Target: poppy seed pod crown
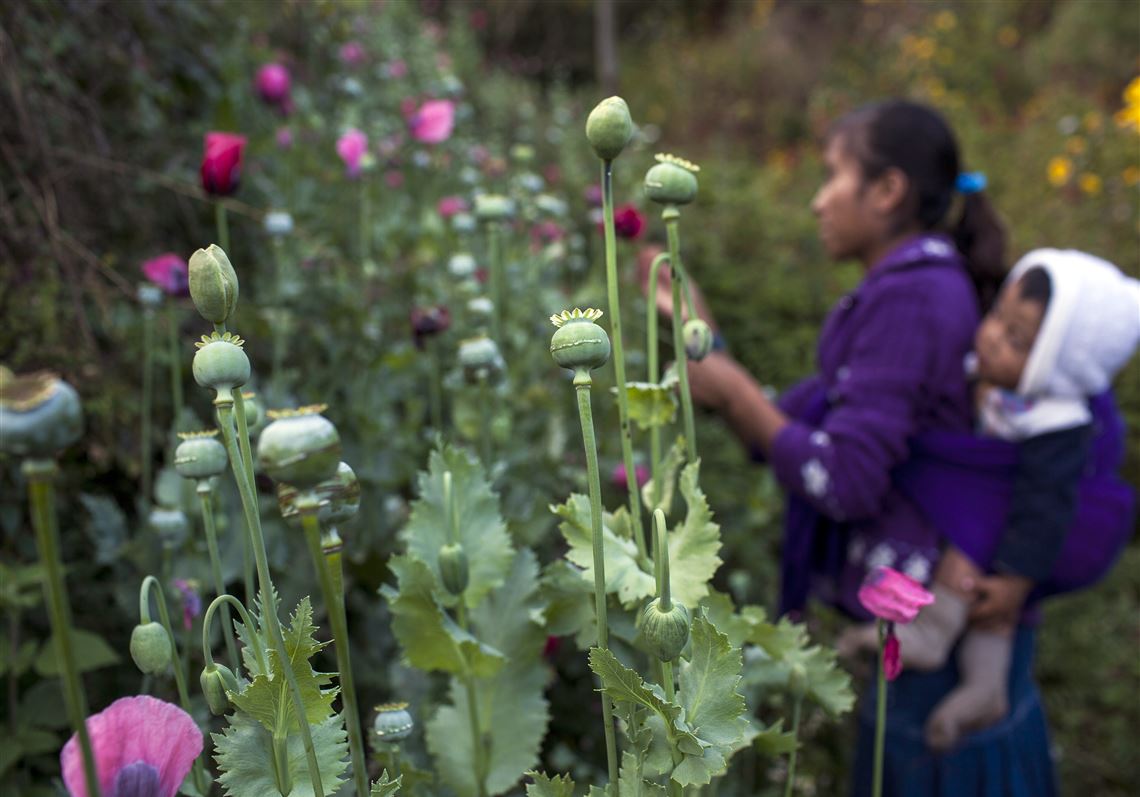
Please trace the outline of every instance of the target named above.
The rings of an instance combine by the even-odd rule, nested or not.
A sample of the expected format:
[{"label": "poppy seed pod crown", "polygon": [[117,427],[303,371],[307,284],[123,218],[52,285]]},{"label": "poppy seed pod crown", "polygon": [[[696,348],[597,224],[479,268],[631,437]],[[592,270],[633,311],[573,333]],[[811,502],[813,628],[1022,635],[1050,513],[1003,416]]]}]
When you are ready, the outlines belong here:
[{"label": "poppy seed pod crown", "polygon": [[654,157],[659,162],[647,172],[644,181],[646,195],[652,200],[661,204],[672,205],[683,205],[692,202],[697,194],[698,184],[696,174],[700,167],[684,159],[669,154],[659,154]]},{"label": "poppy seed pod crown", "polygon": [[602,366],[608,361],[610,353],[610,341],[606,331],[594,322],[602,316],[602,311],[595,309],[576,309],[551,316],[551,322],[558,328],[552,337],[550,347],[552,357],[559,366],[576,371],[583,369],[592,370]]},{"label": "poppy seed pod crown", "polygon": [[264,471],[273,479],[300,488],[312,488],[335,476],[341,455],[341,443],[336,427],[320,414],[326,405],[313,405],[294,410],[268,411],[272,421],[260,434],[257,449],[258,461]]},{"label": "poppy seed pod crown", "polygon": [[0,374],[0,451],[19,457],[34,458],[51,457],[78,440],[83,431],[83,417],[79,398],[75,389],[51,372],[43,371],[18,377],[6,368]]}]

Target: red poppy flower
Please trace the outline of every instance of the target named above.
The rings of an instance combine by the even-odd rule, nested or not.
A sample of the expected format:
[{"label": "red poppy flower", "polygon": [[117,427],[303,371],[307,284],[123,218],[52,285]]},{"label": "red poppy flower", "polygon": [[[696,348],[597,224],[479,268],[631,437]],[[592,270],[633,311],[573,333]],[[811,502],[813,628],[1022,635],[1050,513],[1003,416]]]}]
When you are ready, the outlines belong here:
[{"label": "red poppy flower", "polygon": [[639,237],[644,227],[644,219],[635,206],[628,204],[615,209],[614,218],[615,235],[626,240],[633,240]]},{"label": "red poppy flower", "polygon": [[204,153],[200,173],[203,189],[209,194],[216,196],[227,196],[233,194],[238,187],[242,155],[247,141],[246,137],[235,134],[220,132],[208,132],[205,137]]}]

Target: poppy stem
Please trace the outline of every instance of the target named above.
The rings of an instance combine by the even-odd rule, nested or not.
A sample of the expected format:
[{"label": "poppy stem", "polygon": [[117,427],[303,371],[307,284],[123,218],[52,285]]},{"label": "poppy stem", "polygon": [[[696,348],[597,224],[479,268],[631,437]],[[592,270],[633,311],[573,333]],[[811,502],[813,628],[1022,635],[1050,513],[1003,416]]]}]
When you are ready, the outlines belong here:
[{"label": "poppy stem", "polygon": [[168,338],[173,409],[173,431],[178,432],[184,404],[181,363],[179,355],[177,306],[172,299],[167,306]]},{"label": "poppy stem", "polygon": [[[222,574],[212,502],[212,488],[208,478],[199,480],[197,488],[206,535],[212,575],[216,598],[226,593]],[[223,621],[227,630],[223,635],[231,668],[237,673],[241,663],[232,635],[232,622],[228,605],[222,605]]]},{"label": "poppy stem", "polygon": [[229,236],[227,212],[224,203],[220,200],[216,200],[214,204],[215,206],[215,221],[218,238],[218,245],[228,253],[229,251]]},{"label": "poppy stem", "polygon": [[[655,385],[659,379],[658,352],[658,317],[656,298],[660,268],[669,258],[668,253],[662,252],[655,257],[650,267],[649,276],[647,310],[647,381]],[[659,472],[661,460],[661,430],[659,426],[653,426],[650,430],[650,462],[653,506],[657,507],[661,502],[663,487],[660,482]]]},{"label": "poppy stem", "polygon": [[87,703],[75,658],[71,634],[70,610],[62,566],[59,556],[59,539],[53,497],[53,481],[58,468],[52,460],[29,459],[23,463],[22,470],[27,480],[39,557],[44,570],[43,587],[49,608],[58,664],[64,685],[65,698],[72,724],[76,731],[82,756],[88,797],[100,797],[99,783],[91,741],[86,725]]},{"label": "poppy stem", "polygon": [[876,619],[876,626],[879,642],[879,650],[877,680],[876,711],[876,726],[874,748],[872,797],[881,797],[884,753],[886,702],[885,656],[886,636],[883,619]]},{"label": "poppy stem", "polygon": [[793,709],[792,732],[794,745],[789,758],[787,779],[784,792],[784,797],[793,797],[796,772],[799,741],[798,737],[801,719],[803,696],[798,694],[794,697]]},{"label": "poppy stem", "polygon": [[[682,301],[682,292],[685,276],[681,262],[678,226],[680,213],[675,206],[667,206],[662,215],[666,225],[670,255],[669,260],[671,268],[672,294],[673,335],[677,372],[679,380],[688,458],[688,462],[694,462],[698,459],[693,408],[687,370],[687,356],[683,338]],[[690,300],[690,313],[693,307]]]},{"label": "poppy stem", "polygon": [[142,493],[144,511],[150,507],[152,499],[152,425],[154,366],[154,309],[148,306],[143,310],[143,392],[141,425],[140,458]]}]

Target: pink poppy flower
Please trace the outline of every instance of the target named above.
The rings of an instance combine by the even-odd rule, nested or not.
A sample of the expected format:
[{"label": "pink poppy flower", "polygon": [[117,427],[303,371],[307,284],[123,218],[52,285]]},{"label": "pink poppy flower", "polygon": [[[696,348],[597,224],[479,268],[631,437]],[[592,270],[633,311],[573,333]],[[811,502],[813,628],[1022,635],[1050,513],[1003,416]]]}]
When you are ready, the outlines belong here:
[{"label": "pink poppy flower", "polygon": [[184,631],[192,628],[194,619],[202,614],[202,603],[196,587],[196,583],[182,579],[174,579],[173,584],[180,594],[183,613],[182,617]]},{"label": "pink poppy flower", "polygon": [[899,640],[894,631],[892,626],[888,631],[884,644],[883,653],[883,661],[884,677],[888,682],[893,681],[898,677],[902,670]]},{"label": "pink poppy flower", "polygon": [[565,237],[566,233],[564,228],[556,222],[549,220],[545,220],[533,225],[530,231],[532,243],[539,246],[559,241]]},{"label": "pink poppy flower", "polygon": [[360,173],[362,159],[368,150],[368,137],[362,132],[354,128],[349,130],[340,137],[336,144],[336,149],[339,156],[345,164],[348,178],[356,178]]},{"label": "pink poppy flower", "polygon": [[445,219],[449,219],[458,213],[463,212],[469,209],[468,203],[461,196],[447,196],[439,200],[437,207],[438,214]]},{"label": "pink poppy flower", "polygon": [[596,207],[600,208],[603,203],[603,193],[601,185],[597,184],[592,184],[586,187],[583,194],[588,206],[592,208]]},{"label": "pink poppy flower", "polygon": [[415,140],[425,143],[440,143],[448,139],[452,132],[454,124],[454,103],[448,100],[429,100],[421,105],[410,118],[409,123],[411,135]]},{"label": "pink poppy flower", "polygon": [[352,67],[357,67],[361,65],[366,61],[367,57],[366,51],[361,43],[356,41],[350,41],[342,45],[339,49],[338,55],[341,62],[347,66]]},{"label": "pink poppy flower", "polygon": [[405,77],[408,73],[408,68],[406,62],[400,59],[396,59],[385,64],[385,73],[388,78],[393,79],[399,79]]},{"label": "pink poppy flower", "polygon": [[633,240],[639,237],[644,227],[644,218],[634,205],[627,204],[615,209],[614,220],[615,236],[627,240]]},{"label": "pink poppy flower", "polygon": [[[100,790],[105,797],[120,797],[124,795],[147,795],[151,797],[173,797],[203,748],[203,735],[191,716],[177,706],[146,695],[118,699],[101,712],[87,718],[86,724],[94,755]],[[84,776],[83,761],[76,734],[72,736],[61,751],[60,760],[64,782],[71,797],[89,797]]]},{"label": "pink poppy flower", "polygon": [[204,144],[204,154],[200,170],[200,175],[203,188],[208,194],[219,196],[227,196],[235,193],[239,182],[242,156],[247,140],[244,136],[222,132],[210,132],[205,135]]},{"label": "pink poppy flower", "polygon": [[291,86],[291,78],[288,70],[284,65],[277,63],[269,63],[259,68],[256,74],[254,84],[256,92],[263,102],[271,106],[280,108],[289,99]]},{"label": "pink poppy flower", "polygon": [[877,567],[868,574],[858,592],[858,600],[870,613],[881,619],[905,624],[913,621],[921,608],[934,602],[934,595],[914,579],[889,567]]},{"label": "pink poppy flower", "polygon": [[[624,490],[628,490],[628,482],[625,467],[623,463],[618,463],[613,469],[611,473],[611,481],[615,487]],[[635,475],[638,488],[642,488],[650,479],[650,472],[648,467],[644,464],[635,464]]]},{"label": "pink poppy flower", "polygon": [[183,258],[176,254],[168,252],[145,261],[141,268],[145,276],[150,282],[159,287],[169,296],[188,296],[188,264]]}]

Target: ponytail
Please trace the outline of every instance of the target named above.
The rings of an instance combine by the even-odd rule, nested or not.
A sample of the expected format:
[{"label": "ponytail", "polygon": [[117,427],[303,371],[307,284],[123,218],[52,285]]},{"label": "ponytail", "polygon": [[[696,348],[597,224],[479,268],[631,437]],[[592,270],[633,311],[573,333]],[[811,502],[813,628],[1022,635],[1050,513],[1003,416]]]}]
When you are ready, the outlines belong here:
[{"label": "ponytail", "polygon": [[1007,236],[1005,227],[992,204],[982,192],[963,194],[962,210],[959,220],[951,231],[955,244],[965,260],[977,295],[981,312],[986,313],[992,305],[1006,274],[1005,257]]}]

